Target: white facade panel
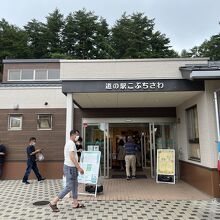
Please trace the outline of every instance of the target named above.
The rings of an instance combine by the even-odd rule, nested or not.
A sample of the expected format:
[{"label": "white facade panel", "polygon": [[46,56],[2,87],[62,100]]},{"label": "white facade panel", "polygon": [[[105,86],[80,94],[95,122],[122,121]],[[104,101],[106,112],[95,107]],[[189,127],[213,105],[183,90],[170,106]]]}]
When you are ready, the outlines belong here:
[{"label": "white facade panel", "polygon": [[[40,108],[44,109],[51,108],[66,108],[66,97],[62,92],[62,88],[36,88],[33,87],[29,88],[0,88],[0,108],[3,109],[12,109],[16,107],[14,106],[19,106],[19,109],[25,109]],[[46,106],[45,103],[49,103]]]},{"label": "white facade panel", "polygon": [[206,98],[207,102],[206,104],[207,108],[208,122],[208,127],[210,144],[210,155],[212,159],[213,165],[213,167],[217,167],[218,154],[217,143],[217,136],[216,117],[215,112],[214,95],[214,91],[219,90],[220,88],[220,80],[211,80],[205,82],[206,94]]},{"label": "white facade panel", "polygon": [[[217,138],[215,118],[215,113],[213,95],[215,89],[220,88],[220,81],[216,81],[206,81],[205,86],[206,84],[206,90],[204,93],[200,94],[189,100],[177,107],[177,119],[179,122],[177,125],[177,135],[178,145],[180,153],[180,159],[184,161],[189,161],[187,162],[198,164],[206,167],[213,168],[217,168],[217,144],[216,142]],[[200,148],[201,158],[201,162],[196,162],[188,159],[188,141],[187,134],[186,113],[186,109],[197,104],[198,120],[199,130]]]},{"label": "white facade panel", "polygon": [[156,59],[124,60],[83,60],[60,60],[60,72],[62,80],[81,79],[79,80],[98,79],[135,79],[181,79],[182,77],[179,67],[183,66],[186,64],[207,64],[207,59],[203,58],[198,59],[192,58],[193,59]]}]

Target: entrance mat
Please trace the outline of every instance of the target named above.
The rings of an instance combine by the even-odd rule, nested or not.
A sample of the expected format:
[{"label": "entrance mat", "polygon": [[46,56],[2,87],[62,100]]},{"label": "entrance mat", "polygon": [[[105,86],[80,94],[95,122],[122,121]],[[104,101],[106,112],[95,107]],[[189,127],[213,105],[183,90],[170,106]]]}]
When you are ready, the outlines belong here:
[{"label": "entrance mat", "polygon": [[[116,179],[126,179],[126,175],[112,175],[111,178]],[[145,175],[136,175],[136,179],[140,179],[147,178],[147,176]]]},{"label": "entrance mat", "polygon": [[[114,171],[121,172],[125,172],[125,169],[122,170],[119,168],[114,167],[113,170]],[[143,171],[143,168],[142,167],[138,167],[137,166],[136,171]]]}]

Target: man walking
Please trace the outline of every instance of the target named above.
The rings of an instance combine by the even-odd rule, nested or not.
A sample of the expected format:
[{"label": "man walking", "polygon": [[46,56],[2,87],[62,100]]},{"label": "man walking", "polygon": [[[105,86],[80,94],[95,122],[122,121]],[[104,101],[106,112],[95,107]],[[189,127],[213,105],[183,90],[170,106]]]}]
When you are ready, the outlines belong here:
[{"label": "man walking", "polygon": [[73,208],[82,208],[86,207],[82,204],[79,204],[78,199],[78,172],[79,172],[84,175],[84,170],[79,166],[78,160],[77,151],[75,143],[79,138],[77,131],[72,130],[70,133],[70,140],[65,144],[64,151],[64,174],[66,177],[66,187],[51,201],[49,205],[53,211],[54,212],[59,212],[59,210],[57,206],[57,204],[59,200],[65,198],[63,197],[71,191],[72,191],[73,201]]},{"label": "man walking", "polygon": [[29,140],[29,145],[26,150],[27,154],[27,166],[25,174],[23,178],[22,182],[26,184],[30,184],[30,182],[28,182],[28,178],[30,174],[31,170],[33,170],[38,180],[38,181],[45,180],[45,178],[40,175],[37,165],[36,160],[36,154],[40,152],[42,150],[40,149],[35,150],[36,140],[36,138],[35,137],[31,137]]},{"label": "man walking", "polygon": [[126,170],[126,174],[127,178],[125,179],[130,180],[131,176],[130,175],[130,166],[132,170],[132,177],[134,180],[136,173],[136,155],[137,147],[133,140],[131,136],[128,136],[128,140],[126,144],[125,145],[125,156]]},{"label": "man walking", "polygon": [[0,142],[0,180],[3,172],[3,166],[6,152],[6,148],[5,147],[1,142],[1,139]]}]

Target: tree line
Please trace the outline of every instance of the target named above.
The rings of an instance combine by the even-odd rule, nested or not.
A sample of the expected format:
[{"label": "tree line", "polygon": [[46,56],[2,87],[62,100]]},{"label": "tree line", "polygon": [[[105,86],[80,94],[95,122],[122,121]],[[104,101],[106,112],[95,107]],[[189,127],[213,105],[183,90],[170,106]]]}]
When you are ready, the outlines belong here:
[{"label": "tree line", "polygon": [[176,57],[179,55],[169,46],[170,40],[166,36],[159,31],[155,30],[155,26],[154,19],[150,19],[142,13],[134,13],[131,15],[124,14],[116,21],[114,26],[110,28],[106,20],[102,17],[97,16],[92,12],[84,9],[70,13],[66,17],[56,9],[46,17],[45,23],[33,19],[21,28],[8,23],[5,19],[0,20],[0,60],[8,58],[53,58],[76,59],[112,59],[135,58],[155,58]]},{"label": "tree line", "polygon": [[69,13],[66,17],[56,8],[53,12],[48,14],[45,23],[33,19],[22,27],[17,27],[16,25],[10,24],[4,19],[0,20],[0,73],[2,66],[2,59],[13,58],[52,58],[75,59],[113,59],[136,58],[163,58],[186,57],[193,57],[191,56],[202,57],[207,56],[213,59],[220,59],[220,34],[211,37],[211,39],[206,41],[200,46],[195,47],[188,51],[184,49],[180,55],[170,47],[170,40],[166,35],[155,29],[155,24],[154,19],[150,19],[143,13],[135,13],[128,15],[125,13],[118,19],[112,27],[110,28],[105,18],[96,15],[92,12],[84,9]]}]

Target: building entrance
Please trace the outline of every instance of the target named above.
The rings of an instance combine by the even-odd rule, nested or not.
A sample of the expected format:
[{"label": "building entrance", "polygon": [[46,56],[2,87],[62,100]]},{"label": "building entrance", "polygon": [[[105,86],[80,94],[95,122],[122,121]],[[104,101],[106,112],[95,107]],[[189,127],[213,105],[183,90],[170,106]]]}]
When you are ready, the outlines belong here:
[{"label": "building entrance", "polygon": [[[124,144],[126,143],[128,136],[132,137],[137,147],[136,148],[137,152],[136,153],[136,170],[138,174],[144,173],[142,169],[147,168],[149,169],[151,167],[150,162],[150,143],[147,139],[148,136],[149,138],[149,126],[146,125],[148,124],[136,123],[129,123],[123,124],[115,123],[113,124],[109,124],[109,133],[110,143],[109,141],[110,149],[110,177],[116,177],[114,178],[120,177],[125,175],[125,155]],[[145,164],[143,163],[145,160]]]},{"label": "building entrance", "polygon": [[[84,150],[93,150],[99,149],[101,152],[101,175],[107,178],[117,177],[125,176],[125,166],[123,148],[120,143],[126,142],[128,136],[132,136],[134,140],[137,145],[136,162],[137,175],[145,176],[155,178],[156,174],[157,153],[157,149],[175,149],[177,153],[176,139],[175,128],[175,123],[171,122],[159,122],[133,123],[129,122],[125,123],[121,123],[91,122],[83,126],[84,146]],[[178,175],[178,160],[176,157],[176,172]]]}]

